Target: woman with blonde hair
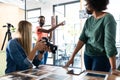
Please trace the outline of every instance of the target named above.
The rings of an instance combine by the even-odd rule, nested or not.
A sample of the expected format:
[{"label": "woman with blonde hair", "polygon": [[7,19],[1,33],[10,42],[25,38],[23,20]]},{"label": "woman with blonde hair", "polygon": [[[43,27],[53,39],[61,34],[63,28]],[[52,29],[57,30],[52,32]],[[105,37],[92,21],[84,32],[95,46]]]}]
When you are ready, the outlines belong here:
[{"label": "woman with blonde hair", "polygon": [[30,22],[23,20],[19,22],[18,27],[18,31],[17,31],[19,35],[19,36],[15,38],[10,40],[8,43],[7,47],[6,48],[6,53],[7,57],[6,62],[7,60],[7,65],[5,73],[11,73],[11,72],[24,70],[32,68],[33,64],[36,66],[37,64],[38,66],[42,58],[42,54],[37,54],[39,55],[34,54],[36,53],[36,50],[48,50],[48,48],[45,44],[45,43],[41,41],[36,43],[35,47],[31,50],[31,46],[32,42],[31,44],[32,36],[32,24]]}]

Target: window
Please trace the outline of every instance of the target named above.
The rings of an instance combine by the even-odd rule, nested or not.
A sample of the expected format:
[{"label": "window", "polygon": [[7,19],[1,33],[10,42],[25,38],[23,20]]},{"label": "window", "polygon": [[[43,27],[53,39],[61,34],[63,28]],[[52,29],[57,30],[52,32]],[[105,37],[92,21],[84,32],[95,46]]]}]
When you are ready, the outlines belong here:
[{"label": "window", "polygon": [[[57,28],[55,31],[55,44],[59,45],[58,46],[58,51],[55,56],[55,65],[64,66],[66,62],[67,62],[73,51],[79,38],[79,37],[81,30],[79,15],[80,6],[80,2],[74,2],[76,3],[72,2],[74,3],[70,3],[58,5],[54,6],[54,13],[57,17],[57,23],[58,23],[65,20],[65,24],[66,22],[65,26]],[[75,60],[77,64],[74,64],[74,67],[76,67],[80,66],[80,54],[78,53],[75,58]]]},{"label": "window", "polygon": [[39,8],[35,9],[27,10],[27,20],[32,23],[32,27],[33,25],[32,30],[33,30],[32,33],[33,31],[32,36],[32,43],[35,43],[36,42],[36,38],[35,31],[36,26],[38,26],[38,18],[41,14],[41,10],[42,9]]}]

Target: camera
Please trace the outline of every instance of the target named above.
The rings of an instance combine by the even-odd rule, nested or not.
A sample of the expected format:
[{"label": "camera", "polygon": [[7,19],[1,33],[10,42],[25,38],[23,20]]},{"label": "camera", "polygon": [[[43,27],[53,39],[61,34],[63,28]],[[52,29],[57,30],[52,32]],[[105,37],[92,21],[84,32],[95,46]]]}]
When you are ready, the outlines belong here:
[{"label": "camera", "polygon": [[42,37],[41,41],[45,41],[47,46],[50,47],[51,52],[54,54],[56,53],[57,47],[56,45],[49,43],[51,42],[47,39],[49,38],[43,37]]}]

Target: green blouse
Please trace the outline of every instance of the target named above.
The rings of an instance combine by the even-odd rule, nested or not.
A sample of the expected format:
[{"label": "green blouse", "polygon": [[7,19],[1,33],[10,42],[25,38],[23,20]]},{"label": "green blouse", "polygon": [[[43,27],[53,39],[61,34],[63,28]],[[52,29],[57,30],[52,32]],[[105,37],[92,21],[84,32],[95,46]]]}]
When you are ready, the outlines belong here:
[{"label": "green blouse", "polygon": [[116,40],[116,22],[113,16],[111,15],[113,14],[107,13],[104,17],[97,19],[96,19],[92,16],[87,19],[84,26],[83,30],[79,38],[79,40],[83,41],[86,45],[85,46],[85,51],[87,52],[86,54],[91,56],[95,56],[106,55],[109,57],[111,57],[117,54],[116,43],[115,38]]}]

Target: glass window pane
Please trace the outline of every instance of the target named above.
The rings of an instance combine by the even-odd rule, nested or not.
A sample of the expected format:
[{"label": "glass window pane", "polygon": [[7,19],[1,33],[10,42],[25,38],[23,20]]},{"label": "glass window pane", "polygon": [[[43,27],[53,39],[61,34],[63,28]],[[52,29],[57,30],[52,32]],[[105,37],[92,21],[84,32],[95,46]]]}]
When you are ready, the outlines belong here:
[{"label": "glass window pane", "polygon": [[32,10],[27,12],[28,16],[26,17],[30,18],[35,17],[39,17],[40,15],[40,9],[36,10]]},{"label": "glass window pane", "polygon": [[38,18],[40,15],[40,13],[41,9],[39,7],[38,9],[34,9],[30,10],[27,11],[27,20],[32,23],[32,27],[33,25],[32,30],[32,42],[33,44],[36,43],[36,37],[35,30],[37,25],[38,27]]},{"label": "glass window pane", "polygon": [[[58,23],[64,20],[65,20],[65,25],[62,27],[57,28],[55,31],[55,45],[56,43],[59,47],[58,48],[58,53],[56,55],[56,65],[63,65],[61,66],[65,65],[65,64],[71,55],[75,47],[78,40],[78,39],[80,32],[81,27],[80,26],[79,12],[80,8],[79,10],[80,6],[80,3],[79,2],[77,3],[67,4],[60,6],[56,6],[55,9],[55,15],[59,16],[58,17],[57,22],[58,20]],[[76,57],[75,56],[75,61],[79,61],[80,60],[80,56],[78,53]],[[80,66],[79,64],[75,64],[76,67]],[[78,58],[79,56],[79,60]]]}]

